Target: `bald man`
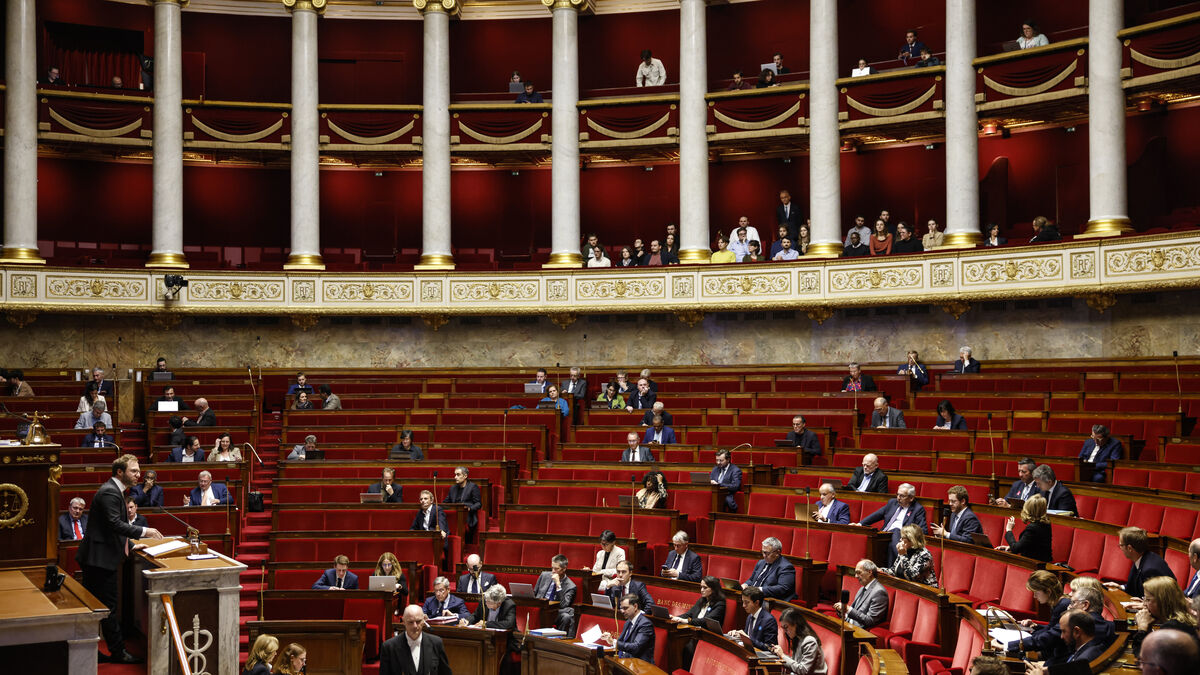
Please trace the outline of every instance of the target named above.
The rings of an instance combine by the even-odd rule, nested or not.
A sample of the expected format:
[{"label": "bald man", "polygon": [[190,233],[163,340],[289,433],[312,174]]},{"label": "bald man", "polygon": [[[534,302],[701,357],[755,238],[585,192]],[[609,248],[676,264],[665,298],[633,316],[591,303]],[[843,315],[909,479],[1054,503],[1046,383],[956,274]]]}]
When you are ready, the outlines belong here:
[{"label": "bald man", "polygon": [[453,675],[441,638],[430,633],[424,632],[424,613],[419,605],[409,605],[404,610],[402,620],[405,632],[384,642],[380,651],[380,675],[399,675],[410,673],[417,675]]},{"label": "bald man", "polygon": [[476,554],[470,554],[466,561],[468,573],[460,576],[455,590],[460,593],[476,593],[481,594],[491,586],[497,584],[497,579],[493,574],[483,571],[482,559]]},{"label": "bald man", "polygon": [[216,426],[215,414],[209,406],[208,401],[202,397],[195,400],[194,405],[199,414],[195,420],[185,417],[182,419],[184,426]]}]

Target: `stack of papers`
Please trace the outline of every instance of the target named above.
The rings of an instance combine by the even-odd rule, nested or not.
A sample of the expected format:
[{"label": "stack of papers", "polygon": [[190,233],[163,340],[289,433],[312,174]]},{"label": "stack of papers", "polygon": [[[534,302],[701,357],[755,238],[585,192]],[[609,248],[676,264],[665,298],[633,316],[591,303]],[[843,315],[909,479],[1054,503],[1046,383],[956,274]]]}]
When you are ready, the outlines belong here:
[{"label": "stack of papers", "polygon": [[142,550],[145,554],[154,557],[190,546],[186,541],[178,540],[171,540],[157,545],[148,547]]},{"label": "stack of papers", "polygon": [[993,628],[989,631],[989,635],[993,638],[1007,645],[1012,642],[1015,642],[1030,635],[1029,631],[1022,629]]},{"label": "stack of papers", "polygon": [[608,645],[598,642],[602,636],[603,632],[599,625],[595,625],[580,636],[580,641],[587,647],[594,647],[598,646],[603,647],[607,647]]},{"label": "stack of papers", "polygon": [[537,629],[532,629],[528,631],[530,634],[542,637],[562,637],[566,635],[565,631],[560,630],[553,628],[541,628]]}]

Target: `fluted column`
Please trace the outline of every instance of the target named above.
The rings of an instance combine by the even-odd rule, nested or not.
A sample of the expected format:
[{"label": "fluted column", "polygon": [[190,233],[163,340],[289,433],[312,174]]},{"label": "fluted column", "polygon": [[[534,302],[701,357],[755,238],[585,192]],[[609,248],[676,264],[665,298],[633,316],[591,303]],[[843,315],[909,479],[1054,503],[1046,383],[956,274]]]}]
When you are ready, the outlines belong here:
[{"label": "fluted column", "polygon": [[413,5],[423,15],[423,45],[422,196],[422,254],[416,269],[433,270],[454,268],[451,245],[451,170],[449,101],[450,97],[449,74],[450,70],[449,29],[450,19],[461,11],[461,3],[456,0],[413,0]]},{"label": "fluted column", "polygon": [[319,175],[318,50],[317,22],[319,14],[324,12],[326,0],[282,0],[283,4],[292,14],[292,39],[290,141],[291,150],[290,165],[291,198],[290,203],[291,249],[284,269],[325,269],[320,252]]},{"label": "fluted column", "polygon": [[1122,44],[1117,35],[1123,25],[1123,0],[1090,0],[1089,5],[1088,89],[1089,117],[1088,121],[1090,212],[1087,230],[1081,237],[1096,237],[1115,236],[1132,230],[1127,208],[1126,125],[1125,97],[1121,82]]},{"label": "fluted column", "polygon": [[838,115],[837,63],[838,33],[837,0],[813,0],[810,4],[810,35],[825,37],[810,41],[810,119],[809,134],[810,156],[810,195],[811,241],[805,257],[837,257],[843,250],[841,235],[840,156],[840,137]]},{"label": "fluted column", "polygon": [[946,0],[946,231],[943,248],[968,248],[976,246],[982,240],[979,219],[978,126],[975,104],[976,75],[973,64],[976,48],[976,11],[975,0]]},{"label": "fluted column", "polygon": [[579,267],[584,263],[580,250],[580,186],[579,137],[578,16],[580,11],[591,11],[591,0],[541,0],[552,13],[552,244],[550,259],[545,268],[566,268]]},{"label": "fluted column", "polygon": [[680,174],[680,245],[679,258],[682,263],[708,263],[712,254],[709,245],[709,153],[706,128],[707,110],[705,95],[707,89],[706,0],[681,0],[680,27],[680,106],[679,110]]},{"label": "fluted column", "polygon": [[152,196],[152,252],[145,267],[153,268],[185,268],[189,267],[183,252],[182,78],[181,13],[186,0],[152,0],[154,5],[155,76],[154,80]]},{"label": "fluted column", "polygon": [[38,251],[37,234],[37,130],[35,0],[8,0],[6,38],[6,80],[4,156],[4,239],[0,262],[45,264]]}]

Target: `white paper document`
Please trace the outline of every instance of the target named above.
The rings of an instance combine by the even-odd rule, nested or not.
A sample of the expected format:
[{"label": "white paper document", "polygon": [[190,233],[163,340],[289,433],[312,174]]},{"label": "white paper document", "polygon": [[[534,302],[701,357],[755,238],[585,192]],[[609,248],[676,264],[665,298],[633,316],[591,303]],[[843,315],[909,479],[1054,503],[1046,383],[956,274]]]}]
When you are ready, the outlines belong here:
[{"label": "white paper document", "polygon": [[599,626],[600,625],[594,625],[593,627],[583,633],[580,637],[581,641],[587,646],[594,646],[598,644],[597,642],[601,637],[603,632]]},{"label": "white paper document", "polygon": [[1012,642],[1015,642],[1028,636],[1030,633],[1024,631],[1018,630],[999,628],[992,628],[989,632],[990,636],[995,639],[1006,645]]},{"label": "white paper document", "polygon": [[186,541],[176,540],[170,540],[158,545],[150,546],[144,549],[144,553],[152,557],[154,557],[190,546]]}]

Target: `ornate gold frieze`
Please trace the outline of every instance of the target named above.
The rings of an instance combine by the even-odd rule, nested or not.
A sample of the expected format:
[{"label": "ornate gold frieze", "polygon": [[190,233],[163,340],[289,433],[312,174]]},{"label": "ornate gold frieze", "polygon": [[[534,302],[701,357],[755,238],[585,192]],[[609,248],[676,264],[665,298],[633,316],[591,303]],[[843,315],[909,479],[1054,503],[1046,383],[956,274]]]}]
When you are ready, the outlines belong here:
[{"label": "ornate gold frieze", "polygon": [[1115,295],[1110,293],[1094,293],[1081,296],[1085,301],[1088,307],[1102,314],[1108,309],[1114,306],[1117,302]]},{"label": "ornate gold frieze", "polygon": [[449,318],[444,314],[426,314],[421,317],[424,323],[435,332],[441,329],[439,328],[449,322]]},{"label": "ornate gold frieze", "polygon": [[536,281],[522,280],[524,281],[459,282],[451,281],[451,300],[462,302],[505,302],[538,300],[538,285]]},{"label": "ornate gold frieze", "polygon": [[1034,259],[1010,260],[1002,262],[970,262],[964,265],[963,272],[964,281],[968,283],[994,283],[1060,280],[1062,276],[1061,260],[1058,256]]},{"label": "ornate gold frieze", "polygon": [[672,297],[679,299],[689,299],[694,297],[694,283],[692,277],[688,276],[677,276],[672,279]]},{"label": "ornate gold frieze", "polygon": [[50,298],[102,300],[100,299],[141,299],[146,297],[147,285],[143,279],[107,279],[99,277],[86,278],[59,276],[49,276],[47,280],[46,295]]},{"label": "ornate gold frieze", "polygon": [[578,317],[576,313],[552,313],[547,316],[552,322],[563,330],[575,323]]},{"label": "ornate gold frieze", "polygon": [[790,275],[786,273],[779,273],[763,274],[723,275],[713,275],[704,277],[702,285],[702,293],[706,296],[759,295],[769,294],[774,296],[791,293],[791,284]]},{"label": "ornate gold frieze", "polygon": [[437,280],[422,280],[420,288],[421,298],[421,302],[426,303],[436,303],[441,302],[442,296],[442,282]]},{"label": "ornate gold frieze", "polygon": [[838,270],[831,273],[830,280],[831,290],[840,292],[872,290],[896,290],[918,288],[922,283],[922,270],[920,266],[906,266],[908,267],[896,268],[844,271]]},{"label": "ornate gold frieze", "polygon": [[324,300],[334,302],[407,302],[413,300],[413,282],[358,282],[324,281],[322,287]]},{"label": "ornate gold frieze", "polygon": [[298,302],[311,303],[316,301],[316,284],[315,280],[309,280],[294,280],[292,283],[292,302]]},{"label": "ornate gold frieze", "polygon": [[1072,253],[1070,257],[1071,273],[1070,271],[1071,279],[1089,279],[1094,278],[1096,257],[1094,252],[1090,251],[1082,252]]},{"label": "ornate gold frieze", "polygon": [[1191,246],[1153,247],[1119,250],[1107,252],[1105,260],[1106,271],[1110,274],[1137,274],[1151,272],[1158,273],[1166,271],[1171,272],[1200,269],[1200,246],[1192,245]]},{"label": "ornate gold frieze", "polygon": [[821,291],[821,285],[820,281],[821,275],[819,271],[799,271],[797,274],[797,293],[801,295],[819,294]]},{"label": "ornate gold frieze", "polygon": [[576,289],[576,297],[581,300],[624,298],[665,298],[665,280],[661,278],[641,279],[609,279],[583,279],[577,280]]},{"label": "ornate gold frieze", "polygon": [[930,268],[931,285],[936,288],[952,287],[954,284],[954,267],[953,263],[943,262],[932,264]]},{"label": "ornate gold frieze", "polygon": [[820,325],[833,316],[835,312],[832,308],[823,306],[810,309],[806,313],[810,320],[816,321]]},{"label": "ornate gold frieze", "polygon": [[11,274],[10,289],[9,295],[13,298],[37,298],[37,278],[35,275],[23,274]]},{"label": "ornate gold frieze", "polygon": [[284,286],[282,282],[268,281],[253,281],[245,280],[227,281],[193,280],[188,287],[188,296],[189,300],[277,302],[284,301]]},{"label": "ornate gold frieze", "polygon": [[559,278],[546,279],[546,296],[549,301],[553,301],[564,302],[568,300],[568,284],[567,280]]}]

